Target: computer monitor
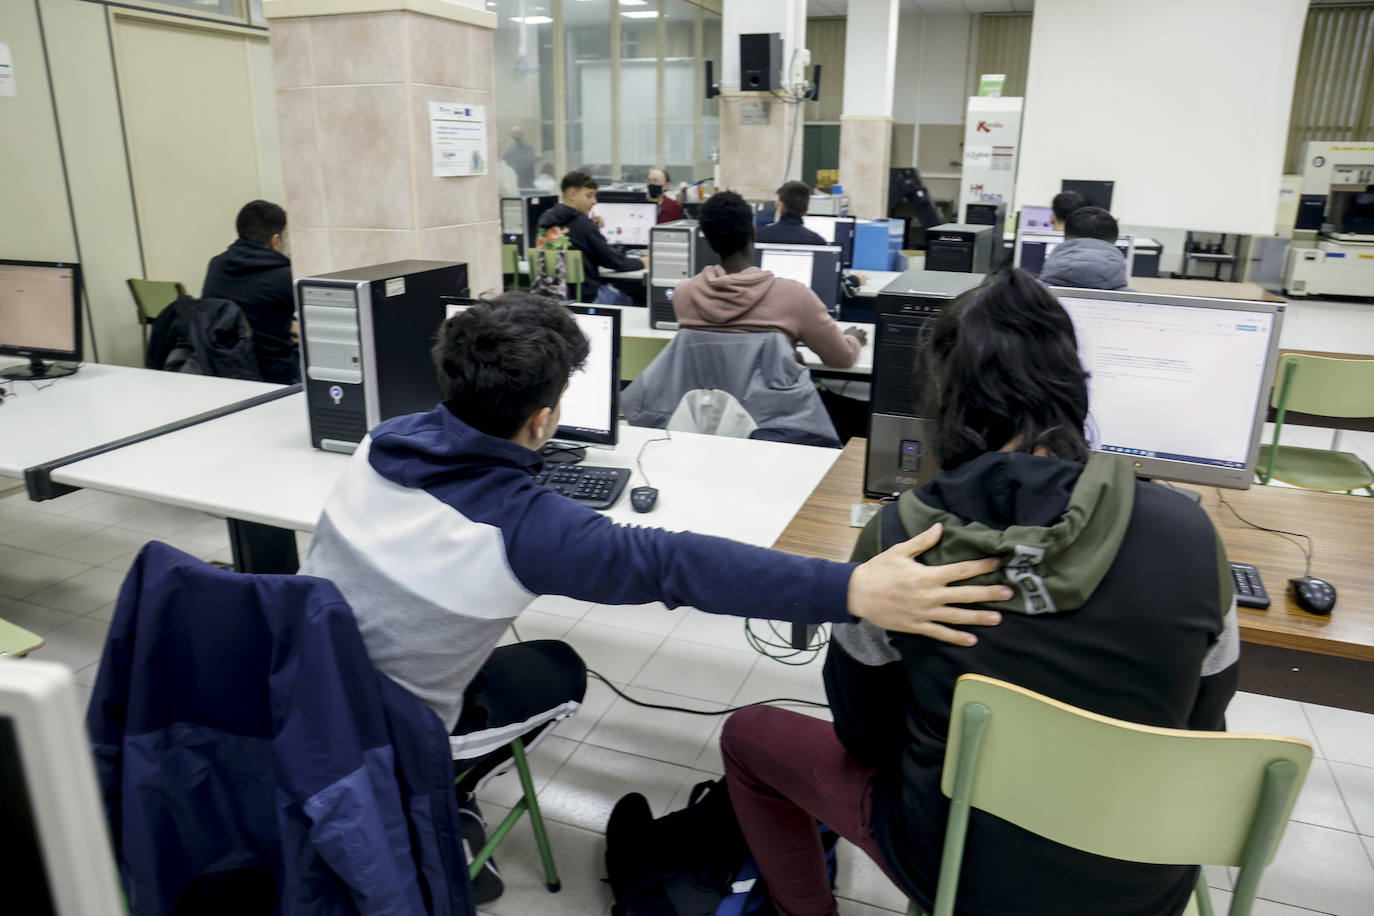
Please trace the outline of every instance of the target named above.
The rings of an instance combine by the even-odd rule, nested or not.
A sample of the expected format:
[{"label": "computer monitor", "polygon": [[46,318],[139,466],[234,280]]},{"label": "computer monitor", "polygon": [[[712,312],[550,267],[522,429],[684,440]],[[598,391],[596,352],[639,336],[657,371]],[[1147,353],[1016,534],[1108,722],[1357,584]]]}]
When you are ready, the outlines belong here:
[{"label": "computer monitor", "polygon": [[600,217],[603,222],[601,232],[609,244],[625,247],[647,248],[650,240],[650,233],[657,220],[658,212],[657,203],[615,203],[598,202],[590,213],[594,217]]},{"label": "computer monitor", "polygon": [[28,366],[16,365],[0,368],[0,378],[15,379],[55,378],[74,374],[75,367],[54,365],[44,360],[80,361],[82,357],[82,325],[80,313],[81,274],[79,265],[71,263],[0,260],[0,356],[28,357]]},{"label": "computer monitor", "polygon": [[1114,181],[1106,180],[1061,180],[1061,191],[1074,191],[1082,195],[1086,201],[1087,205],[1094,206],[1110,211],[1111,207],[1114,187]]},{"label": "computer monitor", "polygon": [[1285,304],[1056,288],[1054,292],[1073,321],[1081,359],[1089,377],[1089,444],[1095,450],[1130,456],[1139,476],[1245,490],[1253,479],[1268,404]]},{"label": "computer monitor", "polygon": [[775,222],[777,214],[777,200],[750,202],[754,215],[754,221],[756,229],[765,227]]},{"label": "computer monitor", "polygon": [[615,308],[573,305],[568,307],[589,343],[589,354],[583,367],[572,375],[561,401],[560,423],[554,436],[557,440],[614,446],[618,440],[620,373],[620,348],[621,312]]},{"label": "computer monitor", "polygon": [[106,820],[96,782],[92,754],[73,677],[63,665],[26,659],[19,661],[0,661],[0,823],[4,823],[6,868],[4,911],[42,916],[117,916],[124,912]]},{"label": "computer monitor", "polygon": [[[1051,252],[1064,241],[1063,233],[1055,232],[1038,232],[1019,235],[1016,241],[1014,256],[1014,266],[1038,276]],[[1116,241],[1116,246],[1126,260],[1126,276],[1131,276],[1134,264],[1134,251],[1133,238],[1129,236],[1120,236]]]},{"label": "computer monitor", "polygon": [[542,195],[525,195],[521,198],[523,213],[523,226],[522,233],[527,250],[537,247],[537,240],[539,233],[538,222],[543,213],[557,204],[559,200],[558,196],[551,194]]},{"label": "computer monitor", "polygon": [[824,246],[762,243],[755,246],[755,262],[757,266],[778,276],[794,280],[812,289],[833,315],[836,311],[839,293],[841,248],[837,246]]},{"label": "computer monitor", "polygon": [[841,266],[848,269],[852,264],[853,256],[855,219],[851,217],[842,217],[818,215],[804,215],[803,220],[804,226],[822,237],[828,245],[834,245],[841,248]]},{"label": "computer monitor", "polygon": [[1021,208],[1018,224],[1018,233],[1049,231],[1054,231],[1052,207],[1031,205]]}]

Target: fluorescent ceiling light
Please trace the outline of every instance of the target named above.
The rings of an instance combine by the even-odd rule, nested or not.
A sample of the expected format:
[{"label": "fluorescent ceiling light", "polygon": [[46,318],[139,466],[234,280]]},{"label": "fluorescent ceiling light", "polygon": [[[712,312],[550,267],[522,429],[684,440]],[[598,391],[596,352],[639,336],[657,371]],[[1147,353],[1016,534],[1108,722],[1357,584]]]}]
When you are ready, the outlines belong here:
[{"label": "fluorescent ceiling light", "polygon": [[547,16],[527,16],[525,17],[511,17],[511,21],[528,25],[534,25],[549,24],[553,22],[553,19]]},{"label": "fluorescent ceiling light", "polygon": [[647,5],[647,0],[619,0],[619,5],[624,6],[643,6]]},{"label": "fluorescent ceiling light", "polygon": [[636,11],[634,12],[622,12],[621,15],[628,18],[639,19],[646,19],[657,18],[659,14],[657,11]]}]

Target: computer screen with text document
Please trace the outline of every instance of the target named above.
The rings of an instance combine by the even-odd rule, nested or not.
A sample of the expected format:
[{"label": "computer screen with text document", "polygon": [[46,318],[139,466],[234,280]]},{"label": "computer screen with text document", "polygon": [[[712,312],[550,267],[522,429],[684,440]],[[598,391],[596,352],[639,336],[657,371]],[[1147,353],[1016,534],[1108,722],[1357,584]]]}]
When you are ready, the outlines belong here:
[{"label": "computer screen with text document", "polygon": [[809,288],[812,286],[813,270],[813,257],[810,253],[791,250],[767,250],[761,252],[760,268],[778,277],[793,280]]},{"label": "computer screen with text document", "polygon": [[618,418],[620,313],[617,309],[571,306],[570,310],[589,343],[589,354],[583,367],[573,373],[561,401],[561,413],[556,438],[565,440],[611,444],[616,440]]},{"label": "computer screen with text document", "polygon": [[837,218],[828,216],[816,216],[806,215],[801,218],[805,227],[821,236],[827,244],[835,244],[836,224]]},{"label": "computer screen with text document", "polygon": [[0,351],[35,351],[78,358],[76,273],[71,266],[11,263],[0,263]]}]

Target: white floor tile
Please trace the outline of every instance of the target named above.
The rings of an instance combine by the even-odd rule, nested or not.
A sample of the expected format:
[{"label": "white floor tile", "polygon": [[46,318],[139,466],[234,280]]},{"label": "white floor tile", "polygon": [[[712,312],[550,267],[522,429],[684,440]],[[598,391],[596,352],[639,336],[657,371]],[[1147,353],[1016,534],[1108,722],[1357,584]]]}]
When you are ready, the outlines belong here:
[{"label": "white floor tile", "polygon": [[582,744],[571,756],[539,796],[545,818],[599,833],[603,832],[612,809],[617,801],[627,793],[637,791],[646,796],[655,815],[666,813],[672,800],[690,772],[688,768],[606,749]]},{"label": "white floor tile", "polygon": [[1310,724],[1302,709],[1302,704],[1297,701],[1244,692],[1236,692],[1226,712],[1226,727],[1229,732],[1279,735],[1297,738],[1312,743],[1319,757],[1321,752]]},{"label": "white floor tile", "polygon": [[837,869],[836,896],[890,910],[905,911],[908,899],[891,881],[878,865],[863,852],[845,840],[841,840],[837,852]]},{"label": "white floor tile", "polygon": [[1275,859],[1261,878],[1258,895],[1267,900],[1310,909],[1336,916],[1368,916],[1374,896],[1374,870],[1358,835],[1292,821],[1288,826]]},{"label": "white floor tile", "polygon": [[698,610],[684,608],[679,610],[683,615],[670,635],[674,640],[682,640],[734,650],[743,650],[749,646],[745,636],[745,620],[732,615],[706,613]]},{"label": "white floor tile", "polygon": [[117,604],[117,602],[112,601],[84,615],[90,619],[104,621],[108,622],[112,621]]},{"label": "white floor tile", "polygon": [[148,534],[115,527],[107,527],[47,551],[51,555],[93,565],[102,565],[116,558],[136,553],[150,538]]},{"label": "white floor tile", "polygon": [[801,666],[790,666],[766,657],[761,657],[740,689],[732,699],[732,705],[741,705],[780,698],[809,700],[824,703],[826,699],[822,675],[823,657],[818,657],[809,664]]},{"label": "white floor tile", "polygon": [[611,689],[597,679],[588,677],[587,690],[581,707],[576,715],[559,723],[556,732],[562,737],[575,741],[581,741],[591,730],[616,698]]},{"label": "white floor tile", "polygon": [[1329,759],[1374,768],[1374,714],[1304,703],[1303,707],[1321,745],[1321,755]]},{"label": "white floor tile", "polygon": [[24,598],[36,592],[63,581],[92,567],[85,564],[41,554],[35,555],[0,570],[0,598]]},{"label": "white floor tile", "polygon": [[100,663],[99,659],[76,672],[74,678],[77,684],[89,688],[93,688],[99,673]]},{"label": "white floor tile", "polygon": [[1367,836],[1374,836],[1374,768],[1332,761],[1329,765],[1340,793],[1350,813],[1358,832]]},{"label": "white floor tile", "polygon": [[[695,764],[721,717],[696,715],[637,706],[618,697],[583,741],[589,744],[690,767]],[[724,707],[720,704],[633,686],[627,692],[644,702],[706,710],[718,710]]]},{"label": "white floor tile", "polygon": [[97,522],[108,525],[117,525],[158,507],[159,503],[122,495],[110,495],[109,497],[87,506],[81,507],[67,513],[67,517]]},{"label": "white floor tile", "polygon": [[893,912],[905,913],[905,909],[899,910],[886,909],[842,898],[837,898],[837,905],[840,916],[889,916]]},{"label": "white floor tile", "polygon": [[62,582],[30,595],[26,600],[32,603],[78,614],[86,614],[117,599],[124,576],[115,571],[101,568],[93,568],[80,573]]},{"label": "white floor tile", "polygon": [[721,779],[721,774],[695,770],[690,770],[687,774],[685,780],[668,806],[667,812],[677,811],[687,807],[690,801],[693,790],[699,783],[715,781]]},{"label": "white floor tile", "polygon": [[576,623],[562,638],[574,647],[589,668],[618,683],[629,683],[653,654],[662,641],[660,637],[592,624],[584,620]]},{"label": "white floor tile", "polygon": [[40,554],[33,551],[5,545],[0,545],[0,571],[23,562],[32,560]]},{"label": "white floor tile", "polygon": [[121,527],[131,530],[145,532],[156,537],[182,535],[188,530],[213,519],[213,517],[201,512],[174,506],[159,505],[154,508],[134,516],[120,523]]},{"label": "white floor tile", "polygon": [[[534,749],[528,752],[531,774],[536,790],[536,796],[545,787],[578,746],[577,742],[559,736],[556,731],[538,743]],[[512,770],[494,778],[478,793],[478,799],[487,820],[488,836],[499,821],[492,821],[487,810],[487,802],[507,808],[511,807],[522,797],[523,792],[517,772]]]},{"label": "white floor tile", "polygon": [[[521,819],[496,851],[495,856],[506,890],[500,899],[483,905],[482,912],[495,916],[533,916],[537,914],[558,914],[562,916],[603,916],[608,912],[611,901],[609,886],[601,880],[604,876],[604,838],[599,831],[590,831],[550,821],[546,816],[546,826],[562,889],[555,895],[546,890],[542,861],[527,816]],[[497,805],[482,810],[489,823],[498,823],[506,812]]]},{"label": "white floor tile", "polygon": [[18,527],[0,535],[0,543],[15,547],[44,552],[100,530],[105,525],[64,516],[35,513],[24,513],[32,517]]},{"label": "white floor tile", "polygon": [[546,595],[536,597],[528,608],[546,613],[568,617],[575,620],[581,620],[594,604],[589,602],[558,595]]},{"label": "white floor tile", "polygon": [[670,611],[661,602],[638,605],[594,605],[582,619],[587,622],[665,637],[677,626],[685,609]]},{"label": "white floor tile", "polygon": [[227,522],[223,519],[212,517],[175,533],[178,538],[200,543],[214,549],[224,549],[229,547],[229,539]]},{"label": "white floor tile", "polygon": [[725,719],[729,716],[721,716],[718,720],[701,752],[693,765],[695,769],[723,776],[724,769],[720,748],[720,739]]},{"label": "white floor tile", "polygon": [[48,514],[25,508],[6,507],[0,506],[0,537],[4,536],[52,516]]},{"label": "white floor tile", "polygon": [[0,500],[0,507],[25,509],[52,514],[65,514],[79,508],[83,508],[108,497],[109,494],[98,491],[82,489],[51,500],[36,501],[30,500],[25,489]]},{"label": "white floor tile", "polygon": [[1213,888],[1225,890],[1231,890],[1233,883],[1229,869],[1224,867],[1207,865],[1203,867],[1208,885]]},{"label": "white floor tile", "polygon": [[668,639],[630,682],[632,686],[640,686],[727,704],[745,680],[757,656],[751,652],[742,652]]},{"label": "white floor tile", "polygon": [[[519,634],[518,641],[551,640],[561,639],[575,623],[570,619],[536,611],[526,610],[514,621],[514,628]],[[509,629],[506,634],[513,635]]]},{"label": "white floor tile", "polygon": [[77,619],[77,615],[67,612],[19,601],[0,598],[0,618],[39,635],[43,636]]},{"label": "white floor tile", "polygon": [[1315,758],[1312,763],[1291,817],[1295,821],[1351,832],[1355,832],[1355,826],[1326,760]]},{"label": "white floor tile", "polygon": [[46,646],[32,654],[33,658],[63,663],[74,671],[78,671],[99,660],[102,654],[109,623],[83,618],[78,618],[44,636]]},{"label": "white floor tile", "polygon": [[[1313,910],[1291,906],[1277,902],[1256,898],[1250,916],[1312,916],[1318,912]],[[1214,910],[1217,916],[1224,916],[1227,910],[1214,902]],[[1231,894],[1226,894],[1224,898],[1226,908],[1230,906]],[[1214,892],[1213,897],[1215,902],[1220,896]]]}]

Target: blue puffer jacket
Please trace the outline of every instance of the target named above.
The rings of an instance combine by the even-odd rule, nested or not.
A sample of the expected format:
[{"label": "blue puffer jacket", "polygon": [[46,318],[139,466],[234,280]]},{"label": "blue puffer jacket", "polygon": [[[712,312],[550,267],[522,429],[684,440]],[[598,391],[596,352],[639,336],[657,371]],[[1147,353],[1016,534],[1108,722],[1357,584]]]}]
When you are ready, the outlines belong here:
[{"label": "blue puffer jacket", "polygon": [[204,912],[207,898],[240,911],[300,916],[358,914],[470,916],[474,911],[464,863],[447,734],[432,711],[372,667],[349,608],[331,582],[302,576],[244,576],[217,569],[156,541],[143,548],[122,588],[87,717],[111,829],[132,914]]},{"label": "blue puffer jacket", "polygon": [[1070,287],[1086,289],[1121,290],[1128,288],[1125,258],[1114,244],[1097,239],[1087,238],[1073,238],[1058,244],[1046,259],[1039,276],[1040,281],[1047,286]]}]

